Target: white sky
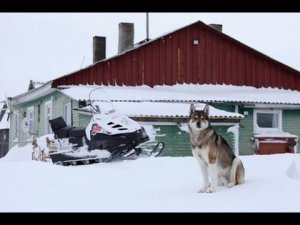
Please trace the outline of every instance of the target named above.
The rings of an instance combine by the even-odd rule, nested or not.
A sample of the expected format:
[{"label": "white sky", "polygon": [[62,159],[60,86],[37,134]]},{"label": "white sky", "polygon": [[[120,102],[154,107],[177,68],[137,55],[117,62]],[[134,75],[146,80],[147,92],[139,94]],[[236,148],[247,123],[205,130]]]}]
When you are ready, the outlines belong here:
[{"label": "white sky", "polygon": [[[0,13],[0,99],[4,100],[6,96],[13,96],[26,92],[30,79],[44,82],[80,69],[82,62],[84,67],[92,63],[92,36],[107,36],[106,56],[110,57],[117,53],[118,40],[118,22],[131,22],[135,24],[135,43],[145,39],[146,35],[146,13]],[[300,69],[300,43],[299,39],[300,29],[300,13],[149,13],[150,25],[150,38],[155,38],[165,33],[200,20],[206,24],[213,23],[223,24],[223,32],[236,39],[298,70]]]}]

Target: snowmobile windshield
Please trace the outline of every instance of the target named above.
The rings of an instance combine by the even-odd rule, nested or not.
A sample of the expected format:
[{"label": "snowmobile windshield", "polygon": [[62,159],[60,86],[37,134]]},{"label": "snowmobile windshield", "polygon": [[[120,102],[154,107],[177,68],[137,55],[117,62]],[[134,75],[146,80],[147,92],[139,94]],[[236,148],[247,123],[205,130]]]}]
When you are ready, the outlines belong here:
[{"label": "snowmobile windshield", "polygon": [[111,102],[94,102],[93,105],[93,109],[94,113],[98,114],[102,114],[107,115],[117,112],[116,111],[114,107]]}]

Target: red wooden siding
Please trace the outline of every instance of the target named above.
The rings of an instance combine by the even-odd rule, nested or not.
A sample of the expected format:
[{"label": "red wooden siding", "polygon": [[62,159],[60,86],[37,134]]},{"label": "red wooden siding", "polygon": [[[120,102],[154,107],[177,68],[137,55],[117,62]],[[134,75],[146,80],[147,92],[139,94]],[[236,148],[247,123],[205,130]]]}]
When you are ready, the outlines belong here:
[{"label": "red wooden siding", "polygon": [[[299,71],[295,70],[260,53],[253,49],[248,47],[224,34],[217,31],[201,22],[198,22],[168,34],[125,53],[106,60],[101,61],[89,67],[65,76],[58,78],[52,82],[53,88],[60,85],[77,84],[87,84],[122,85],[133,86],[146,84],[150,86],[159,85],[173,85],[177,83],[210,84],[221,84],[244,85],[258,87],[275,87],[289,89],[300,90],[300,75]],[[193,44],[193,40],[199,40],[199,45]]]}]

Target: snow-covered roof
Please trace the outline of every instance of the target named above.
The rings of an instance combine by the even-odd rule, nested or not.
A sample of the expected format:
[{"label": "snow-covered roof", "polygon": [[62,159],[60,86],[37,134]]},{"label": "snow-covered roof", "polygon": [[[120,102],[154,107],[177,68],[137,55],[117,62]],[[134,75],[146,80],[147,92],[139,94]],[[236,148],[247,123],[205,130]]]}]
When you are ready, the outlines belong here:
[{"label": "snow-covered roof", "polygon": [[38,88],[46,84],[47,83],[49,82],[47,82],[33,81],[34,88]]},{"label": "snow-covered roof", "polygon": [[[131,117],[153,117],[157,118],[162,117],[183,118],[187,118],[189,115],[190,104],[186,103],[162,102],[113,102],[114,107],[121,113]],[[237,118],[239,119],[245,117],[238,113],[234,113],[214,108],[215,107],[209,106],[209,112],[210,118],[218,119],[219,118]],[[204,108],[205,104],[197,103],[202,108]]]},{"label": "snow-covered roof", "polygon": [[[108,89],[101,87],[100,88],[95,90],[95,87],[100,87],[98,86],[85,86],[81,85],[79,86],[71,86],[70,88],[59,90],[63,93],[73,99],[78,100],[88,100],[90,94],[92,100],[104,101],[113,100],[113,104],[116,109],[120,112],[128,116],[135,117],[177,117],[185,118],[189,116],[190,103],[186,102],[159,102],[158,95],[154,89],[152,93],[144,86],[140,89],[139,87],[133,88],[125,88],[115,89],[117,88]],[[211,106],[210,107],[210,118],[243,118],[244,116],[238,113],[227,112],[227,111],[217,109]],[[205,104],[197,103],[198,107],[204,108]],[[130,96],[135,97],[134,101],[130,101]],[[152,97],[156,97],[154,101],[152,101]],[[122,96],[126,98],[119,99]],[[96,91],[91,92],[92,90]]]},{"label": "snow-covered roof", "polygon": [[25,103],[36,99],[40,97],[42,97],[56,90],[53,88],[51,88],[52,81],[50,81],[37,87],[31,90],[21,94],[14,97],[13,98],[11,102],[11,105],[16,105]]},{"label": "snow-covered roof", "polygon": [[91,100],[96,99],[105,101],[109,100],[114,101],[150,101],[155,102],[159,101],[192,102],[226,102],[249,103],[276,104],[287,104],[300,105],[300,91],[285,90],[276,88],[257,88],[246,86],[220,85],[207,85],[185,84],[179,84],[171,86],[163,85],[165,86],[157,85],[152,88],[146,85],[133,87],[131,86],[108,86],[88,85],[68,86],[64,86],[65,89],[60,91],[74,99],[81,100],[85,100],[89,99],[89,92],[97,87],[99,89],[91,93]]},{"label": "snow-covered roof", "polygon": [[[7,109],[5,108],[3,108],[6,103],[4,102],[0,102],[0,129],[9,129],[10,125],[9,116],[7,112]],[[2,116],[3,113],[3,118]]]}]

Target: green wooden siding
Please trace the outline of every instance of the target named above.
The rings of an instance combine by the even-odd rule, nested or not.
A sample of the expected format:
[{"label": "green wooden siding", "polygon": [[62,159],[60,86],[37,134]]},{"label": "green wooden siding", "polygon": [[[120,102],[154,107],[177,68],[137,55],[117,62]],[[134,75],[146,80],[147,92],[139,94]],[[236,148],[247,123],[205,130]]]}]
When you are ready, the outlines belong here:
[{"label": "green wooden siding", "polygon": [[78,111],[77,111],[73,109],[78,109],[79,104],[78,101],[74,101],[73,99],[72,104],[72,126],[73,126],[77,127],[80,126],[80,117]]},{"label": "green wooden siding", "polygon": [[[175,125],[154,125],[155,129],[159,129],[158,130],[156,138],[156,141],[161,141],[165,143],[165,149],[162,153],[161,156],[192,156],[189,138],[189,133],[186,132],[181,130]],[[233,142],[234,138],[232,133],[228,133],[227,130],[230,126],[214,126],[215,129],[217,133],[223,137],[229,144],[233,149]]]},{"label": "green wooden siding", "polygon": [[[57,91],[54,92],[47,95],[30,102],[25,103],[16,107],[16,110],[19,110],[20,114],[20,122],[19,120],[20,127],[24,117],[23,116],[24,112],[30,107],[34,107],[34,123],[33,121],[34,129],[34,135],[38,136],[38,137],[46,134],[46,128],[45,123],[47,122],[45,116],[45,103],[52,100],[52,119],[63,115],[63,105],[70,99],[64,95]],[[32,135],[28,135],[23,132],[21,127],[20,130],[18,142],[14,142],[12,138],[9,144],[10,148],[17,144],[20,146],[23,146],[32,141]],[[13,129],[10,129],[10,134],[12,137],[14,132]],[[11,123],[11,128],[15,122],[12,120]]]},{"label": "green wooden siding", "polygon": [[234,152],[234,137],[233,133],[229,132],[227,132],[228,128],[232,127],[230,126],[219,126],[215,125],[217,126],[213,126],[217,134],[223,137],[227,142],[233,150]]},{"label": "green wooden siding", "polygon": [[59,92],[55,92],[53,96],[54,101],[53,102],[52,114],[52,118],[57,118],[55,117],[63,116],[64,110],[64,104],[71,100],[66,96]]},{"label": "green wooden siding", "polygon": [[159,126],[155,125],[154,128],[158,130],[157,133],[156,139],[157,141],[161,141],[165,143],[165,148],[161,155],[162,156],[191,156],[191,150],[189,140],[189,134],[186,132],[181,130],[175,125],[163,125]]},{"label": "green wooden siding", "polygon": [[235,105],[224,104],[218,103],[211,103],[213,104],[208,104],[218,109],[223,110],[230,112],[235,112]]},{"label": "green wooden siding", "polygon": [[[282,113],[282,125],[283,131],[288,132],[290,133],[298,136],[298,141],[300,141],[299,139],[300,135],[300,110],[284,110]],[[299,154],[299,143],[298,145],[297,151]]]},{"label": "green wooden siding", "polygon": [[91,119],[91,116],[90,115],[80,114],[79,115],[79,126],[82,127],[86,127],[89,123]]},{"label": "green wooden siding", "polygon": [[[41,136],[45,134],[45,102],[47,102],[51,100],[52,99],[50,94],[43,97],[44,98],[39,98],[35,100],[21,105],[17,107],[20,113],[20,119],[19,123],[22,127],[22,121],[24,118],[24,112],[26,112],[29,107],[33,107],[34,108],[33,129],[33,134],[28,134],[23,132],[21,127],[20,128],[19,137],[18,142],[12,142],[10,143],[10,147],[11,147],[17,144],[20,146],[23,146],[32,141],[32,135]],[[13,121],[11,121],[12,125]]]},{"label": "green wooden siding", "polygon": [[255,151],[254,142],[252,138],[253,136],[253,109],[247,108],[242,108],[240,112],[242,115],[246,110],[248,113],[248,115],[244,115],[246,116],[241,120],[239,132],[239,149],[240,147],[239,154],[242,155],[250,155],[255,154]]}]

